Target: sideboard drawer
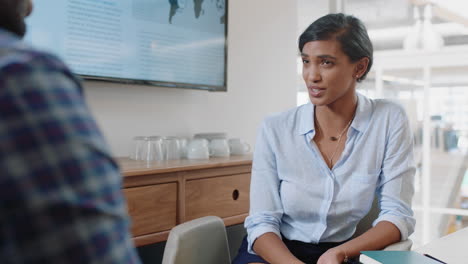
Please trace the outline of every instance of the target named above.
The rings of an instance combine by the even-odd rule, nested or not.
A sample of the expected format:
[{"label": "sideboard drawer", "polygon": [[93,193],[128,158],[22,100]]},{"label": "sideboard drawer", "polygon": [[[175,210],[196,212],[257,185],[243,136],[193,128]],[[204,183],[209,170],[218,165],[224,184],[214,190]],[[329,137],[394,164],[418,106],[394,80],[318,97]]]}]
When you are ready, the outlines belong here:
[{"label": "sideboard drawer", "polygon": [[186,214],[186,221],[209,215],[215,215],[223,218],[248,213],[249,207],[249,198],[250,174],[237,174],[239,175],[226,176],[210,178],[190,180],[186,182],[185,200]]},{"label": "sideboard drawer", "polygon": [[141,187],[127,188],[124,189],[124,193],[127,199],[128,210],[132,220],[132,229],[131,229],[133,236],[137,236],[142,235],[169,230],[176,225],[177,192],[177,183],[168,183],[162,184]]}]

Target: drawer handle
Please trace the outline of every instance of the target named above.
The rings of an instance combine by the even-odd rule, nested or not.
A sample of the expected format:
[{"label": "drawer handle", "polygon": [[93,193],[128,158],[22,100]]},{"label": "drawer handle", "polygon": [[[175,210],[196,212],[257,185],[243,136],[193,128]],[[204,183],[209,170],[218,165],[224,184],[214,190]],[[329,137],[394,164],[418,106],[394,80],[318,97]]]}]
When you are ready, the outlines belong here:
[{"label": "drawer handle", "polygon": [[239,197],[239,191],[236,189],[235,189],[232,194],[232,196],[233,200],[237,200]]}]

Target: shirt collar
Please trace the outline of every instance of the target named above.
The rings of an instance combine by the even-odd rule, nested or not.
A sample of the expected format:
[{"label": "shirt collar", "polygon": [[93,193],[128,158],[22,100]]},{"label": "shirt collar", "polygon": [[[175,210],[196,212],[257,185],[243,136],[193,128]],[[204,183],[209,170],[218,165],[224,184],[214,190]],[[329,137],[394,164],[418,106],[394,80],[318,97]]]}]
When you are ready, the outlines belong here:
[{"label": "shirt collar", "polygon": [[11,32],[4,29],[0,27],[0,42],[5,43],[16,42],[20,40],[20,38],[16,35]]},{"label": "shirt collar", "polygon": [[300,135],[303,135],[315,130],[314,124],[313,119],[314,121],[314,113],[315,107],[309,102],[301,107],[299,114],[299,123],[298,128],[297,130]]},{"label": "shirt collar", "polygon": [[2,54],[0,55],[4,55],[5,50],[12,49],[22,49],[26,47],[26,44],[16,35],[2,28],[0,28],[0,50]]},{"label": "shirt collar", "polygon": [[357,93],[358,103],[355,116],[353,121],[351,125],[352,128],[360,132],[364,132],[368,126],[371,117],[373,112],[372,101],[368,98],[361,94]]},{"label": "shirt collar", "polygon": [[[370,99],[358,93],[357,92],[357,97],[358,103],[355,116],[353,121],[351,125],[352,128],[360,132],[364,132],[368,125],[372,114],[372,103]],[[315,108],[310,102],[301,107],[299,117],[299,122],[297,131],[301,136],[315,130],[315,126],[313,121]]]}]

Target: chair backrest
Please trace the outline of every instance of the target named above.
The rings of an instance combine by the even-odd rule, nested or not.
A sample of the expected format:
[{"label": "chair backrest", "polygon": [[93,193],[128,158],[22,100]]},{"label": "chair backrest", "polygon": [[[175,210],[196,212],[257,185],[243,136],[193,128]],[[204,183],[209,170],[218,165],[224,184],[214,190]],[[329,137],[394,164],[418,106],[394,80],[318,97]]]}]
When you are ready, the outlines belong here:
[{"label": "chair backrest", "polygon": [[[359,236],[371,228],[372,228],[372,224],[374,221],[378,216],[380,212],[380,208],[378,202],[377,196],[376,196],[373,201],[372,207],[371,208],[367,215],[358,223],[356,230],[353,236],[353,238]],[[390,245],[384,248],[383,250],[403,251],[409,251],[411,248],[413,243],[411,239],[406,239],[408,240],[401,241]]]},{"label": "chair backrest", "polygon": [[367,215],[358,223],[355,233],[354,233],[353,237],[356,237],[362,234],[371,228],[372,228],[372,224],[375,219],[377,219],[378,216],[380,212],[380,209],[378,203],[377,196],[376,196],[373,201],[372,207],[371,208]]},{"label": "chair backrest", "polygon": [[214,216],[207,216],[183,223],[173,228],[170,233],[165,247],[162,264],[173,264],[200,263],[209,264],[213,263],[220,264],[228,264],[231,262],[227,237],[224,223],[221,218]]}]

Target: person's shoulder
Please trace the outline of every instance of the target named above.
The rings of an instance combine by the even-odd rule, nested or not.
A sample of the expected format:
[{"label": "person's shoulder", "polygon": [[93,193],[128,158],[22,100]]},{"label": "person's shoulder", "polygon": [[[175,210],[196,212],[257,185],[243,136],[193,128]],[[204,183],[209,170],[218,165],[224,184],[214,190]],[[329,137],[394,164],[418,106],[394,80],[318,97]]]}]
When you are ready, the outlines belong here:
[{"label": "person's shoulder", "polygon": [[10,71],[16,72],[21,71],[27,71],[37,69],[42,69],[68,71],[68,68],[62,60],[55,55],[32,47],[22,41],[14,41],[0,47],[0,70],[9,72]]},{"label": "person's shoulder", "polygon": [[391,99],[368,99],[371,100],[373,105],[374,111],[375,114],[381,117],[385,116],[393,120],[401,118],[405,119],[406,117],[406,111],[404,107],[397,100]]},{"label": "person's shoulder", "polygon": [[405,115],[405,109],[398,101],[390,99],[370,99],[373,103],[374,107],[378,113],[386,113],[392,115]]}]

